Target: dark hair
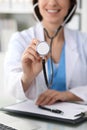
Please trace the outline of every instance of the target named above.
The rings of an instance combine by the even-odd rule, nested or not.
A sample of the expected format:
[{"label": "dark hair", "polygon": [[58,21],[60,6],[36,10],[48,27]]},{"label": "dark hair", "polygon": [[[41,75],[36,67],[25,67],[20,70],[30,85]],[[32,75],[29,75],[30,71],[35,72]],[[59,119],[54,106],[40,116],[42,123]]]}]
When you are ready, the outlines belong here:
[{"label": "dark hair", "polygon": [[[35,13],[39,20],[42,21],[42,17],[39,10],[38,6],[36,6],[35,9]],[[77,0],[70,0],[71,4],[71,6],[67,15],[64,19],[66,18],[74,6],[75,4],[77,7]],[[68,23],[72,18],[75,13],[76,10],[75,10],[67,22]],[[35,5],[38,1],[39,0],[33,0],[33,5]]]}]

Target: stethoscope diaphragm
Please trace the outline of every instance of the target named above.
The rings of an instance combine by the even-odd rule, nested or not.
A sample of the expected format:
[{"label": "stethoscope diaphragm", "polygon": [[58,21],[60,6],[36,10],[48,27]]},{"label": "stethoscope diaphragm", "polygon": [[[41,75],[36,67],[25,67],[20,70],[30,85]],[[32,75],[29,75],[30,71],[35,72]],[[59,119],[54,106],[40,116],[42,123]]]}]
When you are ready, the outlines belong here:
[{"label": "stethoscope diaphragm", "polygon": [[46,56],[49,52],[50,51],[50,47],[47,42],[43,41],[41,42],[39,42],[36,47],[36,50],[38,54],[42,57]]}]

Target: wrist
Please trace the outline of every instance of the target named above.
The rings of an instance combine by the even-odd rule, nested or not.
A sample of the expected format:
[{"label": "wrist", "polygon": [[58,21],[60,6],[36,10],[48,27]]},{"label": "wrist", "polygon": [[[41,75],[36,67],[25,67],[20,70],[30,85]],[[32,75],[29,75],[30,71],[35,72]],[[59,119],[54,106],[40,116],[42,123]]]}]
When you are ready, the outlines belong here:
[{"label": "wrist", "polygon": [[64,101],[82,101],[82,99],[71,92],[70,91],[66,91],[65,93],[64,91]]},{"label": "wrist", "polygon": [[29,87],[34,79],[35,78],[31,76],[30,78],[27,76],[23,74],[21,78],[21,80],[23,87],[24,91],[26,91]]}]

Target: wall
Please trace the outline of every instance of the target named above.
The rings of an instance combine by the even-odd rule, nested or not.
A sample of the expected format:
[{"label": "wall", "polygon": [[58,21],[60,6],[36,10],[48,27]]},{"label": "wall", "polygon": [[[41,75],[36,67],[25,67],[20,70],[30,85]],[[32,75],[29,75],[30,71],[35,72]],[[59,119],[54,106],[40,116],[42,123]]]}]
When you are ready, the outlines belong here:
[{"label": "wall", "polygon": [[87,33],[87,0],[81,0],[83,1],[82,8],[82,13],[83,11],[82,18],[82,31]]}]

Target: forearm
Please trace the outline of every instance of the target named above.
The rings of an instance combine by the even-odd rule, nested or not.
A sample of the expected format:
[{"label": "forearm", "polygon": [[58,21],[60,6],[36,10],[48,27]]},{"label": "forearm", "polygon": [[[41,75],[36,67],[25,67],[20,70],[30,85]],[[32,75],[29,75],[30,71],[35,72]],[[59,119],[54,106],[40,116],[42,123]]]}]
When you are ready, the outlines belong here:
[{"label": "forearm", "polygon": [[31,84],[35,78],[35,76],[31,76],[27,77],[23,74],[21,80],[24,92],[26,92],[29,88],[31,85]]},{"label": "forearm", "polygon": [[67,101],[84,101],[82,99],[71,92],[67,91],[65,92],[63,92],[65,96],[64,95],[64,100]]}]

